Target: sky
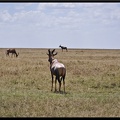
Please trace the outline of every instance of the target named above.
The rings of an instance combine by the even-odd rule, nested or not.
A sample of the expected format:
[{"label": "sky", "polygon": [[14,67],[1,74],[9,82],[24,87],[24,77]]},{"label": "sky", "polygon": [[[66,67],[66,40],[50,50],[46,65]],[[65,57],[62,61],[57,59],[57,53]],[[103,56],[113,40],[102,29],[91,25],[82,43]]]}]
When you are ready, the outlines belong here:
[{"label": "sky", "polygon": [[120,49],[120,2],[84,2],[57,2],[20,2],[0,2],[0,48],[59,48],[59,45],[65,46],[69,48],[73,48],[104,49]]}]

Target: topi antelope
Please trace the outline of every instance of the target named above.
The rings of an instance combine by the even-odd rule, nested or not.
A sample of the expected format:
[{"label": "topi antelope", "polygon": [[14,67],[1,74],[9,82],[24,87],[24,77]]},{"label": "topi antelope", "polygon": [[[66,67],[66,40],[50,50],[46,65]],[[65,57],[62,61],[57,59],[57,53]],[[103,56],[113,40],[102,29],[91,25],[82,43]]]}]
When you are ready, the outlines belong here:
[{"label": "topi antelope", "polygon": [[68,51],[67,47],[61,46],[62,45],[58,46],[61,47],[63,53],[63,49],[67,49],[65,50]]},{"label": "topi antelope", "polygon": [[56,53],[58,52],[54,53],[55,49],[54,48],[51,52],[50,49],[48,49],[48,53],[47,54],[49,58],[48,60],[50,63],[50,68],[52,80],[52,84],[51,91],[53,90],[53,83],[54,77],[52,76],[55,76],[55,93],[57,91],[56,87],[57,79],[59,83],[59,93],[61,90],[61,82],[63,79],[64,94],[65,92],[65,83],[66,69],[64,65],[62,63],[58,62],[58,60],[53,57],[58,54]]},{"label": "topi antelope", "polygon": [[17,53],[15,49],[7,49],[6,52],[6,56],[9,56],[9,53],[12,53],[12,57],[14,53],[14,57],[16,55],[17,58],[19,54],[20,53]]}]

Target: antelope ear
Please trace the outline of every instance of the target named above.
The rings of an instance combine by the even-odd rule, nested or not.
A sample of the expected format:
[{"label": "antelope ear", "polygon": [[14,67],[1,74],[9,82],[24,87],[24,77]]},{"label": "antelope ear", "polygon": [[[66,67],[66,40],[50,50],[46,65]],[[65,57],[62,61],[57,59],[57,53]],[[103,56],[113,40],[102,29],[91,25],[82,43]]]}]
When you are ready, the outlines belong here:
[{"label": "antelope ear", "polygon": [[53,56],[57,55],[57,51],[54,55],[53,53]]}]

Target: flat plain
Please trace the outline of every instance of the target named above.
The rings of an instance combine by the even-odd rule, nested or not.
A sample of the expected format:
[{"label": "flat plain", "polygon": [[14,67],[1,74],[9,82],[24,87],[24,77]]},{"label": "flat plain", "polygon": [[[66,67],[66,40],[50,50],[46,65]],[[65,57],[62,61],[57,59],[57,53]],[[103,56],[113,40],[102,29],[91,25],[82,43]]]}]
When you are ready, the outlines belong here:
[{"label": "flat plain", "polygon": [[[16,51],[20,53],[18,57],[6,57],[5,52],[6,48],[0,48],[0,117],[120,117],[120,49],[68,49],[68,52],[62,50],[56,47],[56,51],[59,54],[54,57],[59,60],[58,61],[63,63],[66,67],[67,71],[65,82],[66,80],[66,94],[62,93],[51,91],[51,76],[49,67],[50,65],[48,61],[48,57],[46,53],[49,51],[46,47],[45,49],[39,48],[16,48]],[[61,90],[63,90],[63,86],[61,86]]]}]

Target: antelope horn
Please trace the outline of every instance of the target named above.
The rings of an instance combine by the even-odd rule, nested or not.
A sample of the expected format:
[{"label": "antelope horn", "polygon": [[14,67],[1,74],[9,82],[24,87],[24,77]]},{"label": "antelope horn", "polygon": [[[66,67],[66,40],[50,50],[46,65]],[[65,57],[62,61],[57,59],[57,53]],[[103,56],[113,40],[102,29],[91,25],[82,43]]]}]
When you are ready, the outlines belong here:
[{"label": "antelope horn", "polygon": [[50,49],[48,49],[48,53],[50,54]]},{"label": "antelope horn", "polygon": [[52,54],[54,53],[55,49],[53,49]]},{"label": "antelope horn", "polygon": [[48,49],[48,53],[45,54],[49,55],[50,53],[50,49]]},{"label": "antelope horn", "polygon": [[54,53],[55,49],[54,48],[52,52],[53,56],[57,55],[57,53],[58,52]]}]

